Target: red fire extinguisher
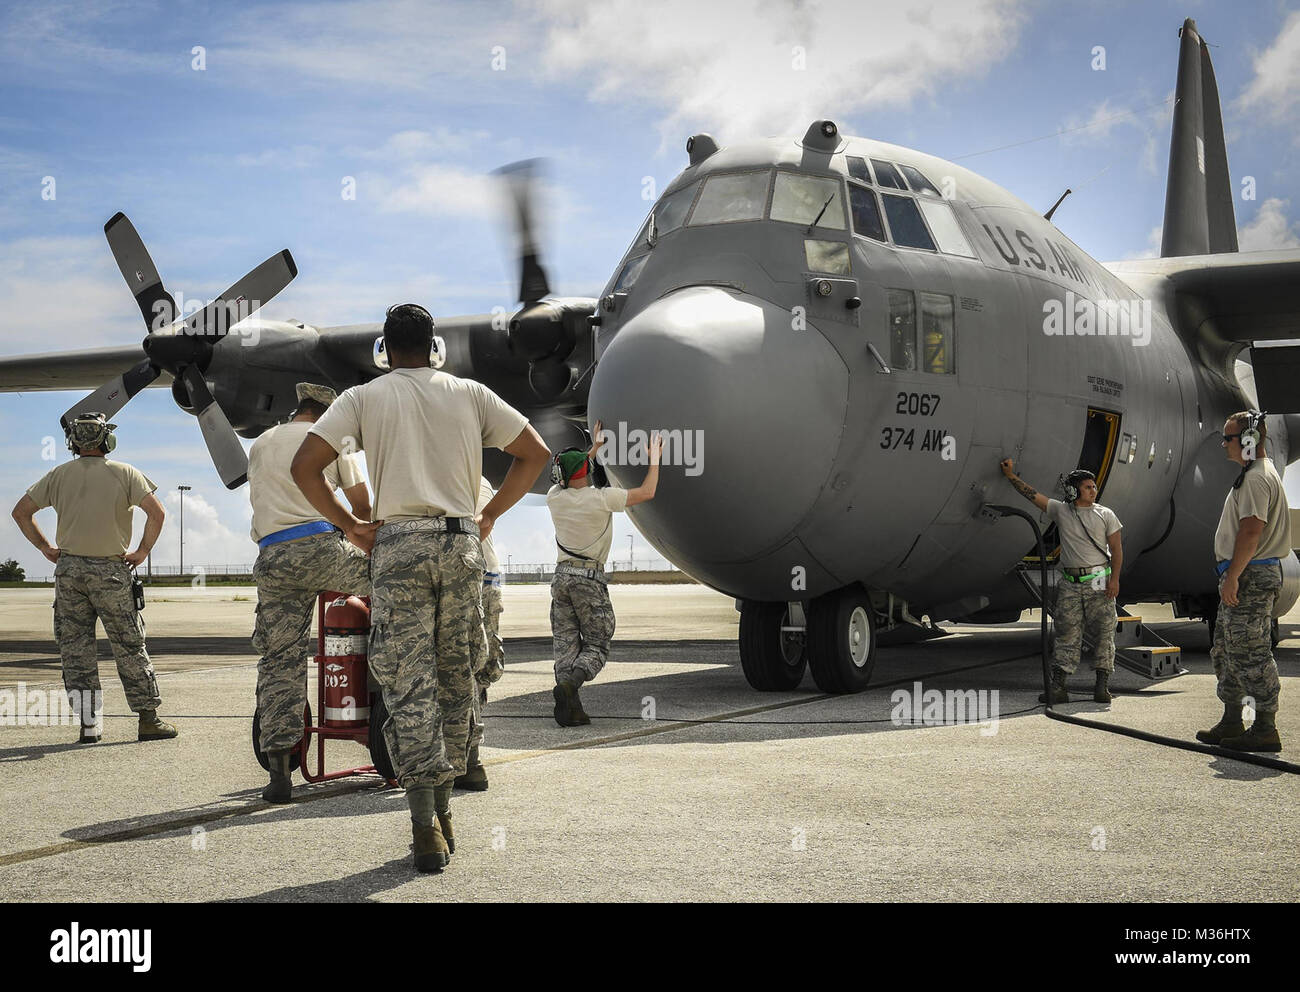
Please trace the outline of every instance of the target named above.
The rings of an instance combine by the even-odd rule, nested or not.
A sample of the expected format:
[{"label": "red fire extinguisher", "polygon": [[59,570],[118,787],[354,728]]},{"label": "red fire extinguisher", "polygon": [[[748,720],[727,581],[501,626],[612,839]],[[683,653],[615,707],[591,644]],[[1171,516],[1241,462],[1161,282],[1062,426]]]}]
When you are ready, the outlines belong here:
[{"label": "red fire extinguisher", "polygon": [[369,627],[369,610],[358,596],[336,598],[326,609],[324,620],[324,653],[320,676],[324,681],[324,701],[323,726],[334,728],[351,728],[368,726],[370,716],[366,656]]}]

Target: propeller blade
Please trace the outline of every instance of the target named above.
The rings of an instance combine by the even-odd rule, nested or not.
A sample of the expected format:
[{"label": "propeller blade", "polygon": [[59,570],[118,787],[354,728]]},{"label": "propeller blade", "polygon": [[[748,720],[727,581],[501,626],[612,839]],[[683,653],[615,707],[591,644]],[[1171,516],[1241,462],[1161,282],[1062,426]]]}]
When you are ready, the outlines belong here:
[{"label": "propeller blade", "polygon": [[160,370],[146,359],[129,370],[110,380],[70,408],[62,415],[60,422],[65,432],[75,417],[88,412],[101,412],[109,420],[136,394],[154,382],[160,376]]},{"label": "propeller blade", "polygon": [[550,290],[545,271],[541,264],[533,223],[533,206],[535,198],[535,186],[541,163],[540,159],[531,159],[505,166],[497,170],[497,174],[503,177],[514,204],[521,274],[519,299],[526,305],[531,304],[550,294]]},{"label": "propeller blade", "polygon": [[248,462],[246,453],[226,416],[214,399],[197,366],[189,365],[184,369],[183,378],[208,450],[223,482],[228,489],[237,489],[247,481]]},{"label": "propeller blade", "polygon": [[170,326],[177,317],[175,300],[164,288],[159,274],[142,240],[133,225],[123,212],[118,212],[105,225],[104,230],[112,253],[124,278],[134,295],[149,332]]},{"label": "propeller blade", "polygon": [[272,299],[296,277],[298,271],[290,252],[286,249],[272,256],[242,278],[202,309],[175,326],[172,332],[189,336],[223,338],[234,324],[254,313]]}]

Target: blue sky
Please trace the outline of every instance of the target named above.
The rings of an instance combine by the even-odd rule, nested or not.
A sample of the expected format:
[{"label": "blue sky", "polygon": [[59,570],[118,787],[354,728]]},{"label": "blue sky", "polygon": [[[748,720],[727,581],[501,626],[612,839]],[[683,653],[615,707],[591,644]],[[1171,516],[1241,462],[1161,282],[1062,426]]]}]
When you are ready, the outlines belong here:
[{"label": "blue sky", "polygon": [[[502,163],[536,155],[550,159],[544,249],[555,292],[591,296],[602,286],[647,211],[647,176],[659,190],[683,167],[685,137],[704,129],[724,143],[767,134],[801,134],[813,118],[831,116],[844,130],[956,159],[1045,210],[1067,185],[1076,190],[1054,219],[1077,244],[1102,261],[1158,253],[1179,27],[1189,15],[1210,43],[1224,105],[1231,173],[1256,178],[1256,200],[1236,202],[1244,248],[1300,247],[1296,112],[1300,89],[1300,12],[1277,1],[1054,4],[997,0],[949,3],[620,3],[395,3],[55,3],[4,7],[0,22],[0,355],[128,343],[140,339],[139,317],[102,238],[102,225],[117,209],[129,213],[170,287],[190,298],[209,298],[275,250],[291,248],[301,275],[265,312],[322,326],[380,319],[387,303],[415,298],[438,316],[512,306],[516,280],[500,207],[483,177]],[[144,468],[174,504],[176,484],[187,483],[187,561],[215,565],[252,562],[246,494],[225,492],[209,464],[195,421],[178,410],[163,389],[137,397],[118,417],[122,458]],[[41,450],[72,394],[0,395],[0,456],[13,498],[51,466]],[[545,508],[523,505],[498,526],[498,543],[516,562],[549,560],[554,549]],[[0,530],[0,558],[15,556],[37,575],[49,570],[9,521]],[[178,535],[169,523],[154,560],[174,565]],[[620,518],[614,557],[625,558],[632,528]],[[345,176],[356,180],[356,200],[340,197]],[[55,181],[55,199],[41,198],[46,176]],[[1105,71],[1094,70],[1096,46],[1105,48]],[[791,71],[796,47],[803,48],[803,70]],[[638,558],[652,551],[635,535]]]}]

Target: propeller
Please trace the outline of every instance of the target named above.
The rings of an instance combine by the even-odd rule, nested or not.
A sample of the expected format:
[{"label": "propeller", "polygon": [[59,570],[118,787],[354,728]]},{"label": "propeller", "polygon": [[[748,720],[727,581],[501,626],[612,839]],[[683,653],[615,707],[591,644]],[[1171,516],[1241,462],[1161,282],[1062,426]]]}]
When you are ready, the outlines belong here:
[{"label": "propeller", "polygon": [[111,419],[134,395],[154,382],[165,368],[185,390],[212,460],[227,488],[236,489],[247,480],[247,456],[238,438],[203,377],[215,344],[227,335],[232,325],[252,314],[281,291],[298,273],[288,249],[274,254],[189,318],[179,319],[174,298],[168,293],[140,236],[128,218],[120,211],[105,224],[105,235],[122,275],[131,289],[146,325],[147,335],[142,344],[147,359],[110,380],[65,412],[60,421],[65,430],[74,418],[84,412],[99,411]]},{"label": "propeller", "polygon": [[566,361],[575,346],[574,321],[585,319],[588,312],[558,302],[542,300],[550,293],[549,282],[541,262],[534,221],[537,185],[543,161],[532,158],[497,169],[513,204],[520,272],[520,309],[510,321],[508,335],[511,351],[529,362],[528,381],[535,395],[544,402],[557,401],[573,384],[577,372]]}]

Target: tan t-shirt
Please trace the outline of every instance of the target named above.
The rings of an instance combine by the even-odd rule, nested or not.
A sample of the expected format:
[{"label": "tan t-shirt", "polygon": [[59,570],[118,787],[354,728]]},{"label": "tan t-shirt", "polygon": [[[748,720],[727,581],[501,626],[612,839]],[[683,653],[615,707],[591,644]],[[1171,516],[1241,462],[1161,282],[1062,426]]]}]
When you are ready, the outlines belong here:
[{"label": "tan t-shirt", "polygon": [[1057,526],[1061,542],[1061,563],[1062,567],[1081,568],[1107,565],[1109,561],[1106,551],[1110,549],[1106,538],[1123,528],[1115,512],[1097,503],[1087,508],[1081,508],[1069,503],[1049,498],[1046,514]]},{"label": "tan t-shirt", "polygon": [[[493,545],[491,535],[480,543],[485,561],[487,572],[500,573],[500,562]],[[495,495],[494,491],[486,478],[481,478],[478,499],[475,512],[479,514]]]},{"label": "tan t-shirt", "polygon": [[93,557],[117,557],[127,553],[132,533],[132,509],[157,488],[153,482],[131,465],[96,456],[80,456],[51,470],[26,492],[40,509],[51,505],[57,513],[56,546],[73,555]]},{"label": "tan t-shirt", "polygon": [[[609,555],[613,538],[612,512],[626,511],[628,491],[615,487],[598,488],[589,486],[569,490],[556,484],[548,491],[547,502],[556,532],[558,562],[569,561],[579,565],[590,565],[589,559],[594,560],[603,566]],[[562,544],[568,552],[557,546]]]},{"label": "tan t-shirt", "polygon": [[1265,524],[1252,559],[1281,558],[1292,555],[1292,546],[1289,510],[1283,485],[1271,459],[1259,458],[1257,464],[1248,469],[1241,487],[1229,490],[1215,535],[1214,550],[1216,561],[1231,561],[1241,520],[1251,516],[1261,519]]},{"label": "tan t-shirt", "polygon": [[[251,535],[254,541],[291,527],[323,519],[310,503],[292,478],[290,468],[293,458],[312,425],[303,421],[292,421],[269,429],[256,439],[250,449],[248,470],[249,496],[253,509]],[[350,488],[365,481],[355,455],[343,454],[325,469],[325,477],[331,490]]]},{"label": "tan t-shirt", "polygon": [[483,384],[428,368],[401,368],[342,393],[311,429],[339,452],[364,450],[375,497],[375,519],[394,520],[435,516],[473,518],[482,474],[482,448],[505,448],[527,427],[527,419]]}]

